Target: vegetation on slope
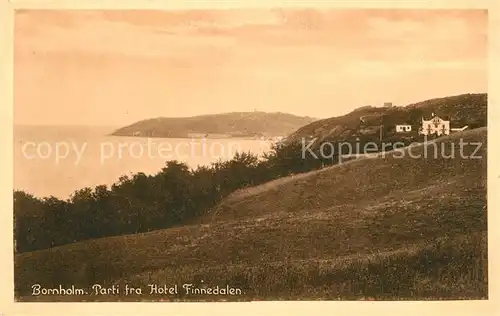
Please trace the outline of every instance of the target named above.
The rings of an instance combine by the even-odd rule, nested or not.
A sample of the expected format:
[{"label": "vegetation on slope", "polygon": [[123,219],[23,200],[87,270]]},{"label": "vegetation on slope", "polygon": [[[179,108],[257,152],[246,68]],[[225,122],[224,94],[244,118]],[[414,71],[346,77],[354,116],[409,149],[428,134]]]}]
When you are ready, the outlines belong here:
[{"label": "vegetation on slope", "polygon": [[303,160],[300,155],[290,156],[290,148],[277,148],[262,159],[248,153],[238,153],[230,161],[220,161],[209,166],[205,166],[190,170],[185,164],[174,161],[167,162],[164,168],[154,175],[139,173],[132,176],[122,176],[113,186],[100,185],[94,188],[87,187],[74,192],[71,197],[65,200],[54,197],[39,198],[22,191],[14,191],[14,235],[16,252],[24,252],[48,248],[85,240],[104,237],[145,232],[187,224],[204,214],[224,197],[238,189],[263,183],[291,173],[307,171],[320,166],[321,162],[310,158]]},{"label": "vegetation on slope", "polygon": [[[339,201],[355,205],[367,201],[371,203],[376,199],[386,195],[391,198],[400,195],[405,191],[421,184],[431,183],[447,185],[451,188],[455,185],[462,185],[466,187],[485,185],[486,167],[485,157],[486,151],[486,127],[437,139],[416,146],[349,161],[343,164],[300,175],[295,175],[296,179],[292,181],[288,178],[278,179],[273,182],[232,193],[212,212],[212,216],[221,220],[260,215],[248,213],[253,211],[265,213],[269,210],[286,212],[290,209],[304,209],[313,208],[317,205],[330,204]],[[422,156],[417,159],[410,159],[408,150],[413,156]],[[460,140],[464,143],[460,154]],[[484,158],[467,158],[471,155],[475,157],[480,156]],[[478,176],[485,178],[478,183]],[[429,199],[436,197],[430,194]],[[447,158],[453,154],[455,158]],[[479,151],[472,155],[477,148]],[[477,143],[482,145],[478,148]]]},{"label": "vegetation on slope", "polygon": [[[407,156],[400,158],[401,152],[386,153],[385,157],[359,159],[310,173],[288,181],[278,181],[259,189],[234,193],[204,218],[205,224],[196,224],[143,234],[100,239],[16,255],[15,264],[16,297],[27,300],[116,300],[117,296],[53,297],[29,297],[31,283],[40,283],[47,287],[63,284],[90,286],[95,283],[106,284],[127,284],[144,289],[144,296],[118,297],[122,300],[201,299],[195,296],[148,295],[147,285],[152,283],[169,285],[187,283],[241,287],[245,294],[239,297],[203,296],[204,300],[233,299],[356,299],[370,297],[381,299],[430,299],[487,298],[486,133],[485,128],[437,139],[438,153],[442,145],[448,154],[455,145],[456,158],[430,156],[413,159]],[[412,148],[412,155],[434,150],[433,143]],[[460,139],[467,144],[459,155],[458,146]],[[472,143],[483,144],[478,152]]]},{"label": "vegetation on slope", "polygon": [[368,141],[379,141],[380,127],[382,126],[383,139],[387,140],[395,136],[395,125],[400,124],[411,124],[413,132],[405,135],[411,142],[417,137],[422,118],[429,119],[433,113],[445,119],[451,120],[451,128],[460,128],[467,125],[469,129],[487,126],[487,94],[464,94],[455,96],[433,99],[420,102],[402,107],[364,107],[353,111],[345,115],[316,121],[302,127],[287,138],[287,143],[299,142],[303,139],[317,139],[318,146],[324,142],[336,142],[347,141],[357,138]]},{"label": "vegetation on slope", "polygon": [[256,111],[254,112],[241,112],[206,115],[182,118],[168,118],[162,117],[140,121],[117,130],[112,134],[118,136],[137,136],[160,137],[189,137],[190,134],[204,134],[224,135],[230,137],[264,137],[284,136],[294,132],[298,128],[314,121],[316,119],[309,117],[301,117],[285,113],[269,113]]}]

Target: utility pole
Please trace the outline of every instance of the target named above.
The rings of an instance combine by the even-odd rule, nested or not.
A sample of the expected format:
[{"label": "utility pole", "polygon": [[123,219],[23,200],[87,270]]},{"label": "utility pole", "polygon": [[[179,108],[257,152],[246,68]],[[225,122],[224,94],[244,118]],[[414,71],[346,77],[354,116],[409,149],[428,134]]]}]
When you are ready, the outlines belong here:
[{"label": "utility pole", "polygon": [[380,137],[380,143],[382,143],[383,129],[383,125],[380,125],[380,134],[379,139]]}]

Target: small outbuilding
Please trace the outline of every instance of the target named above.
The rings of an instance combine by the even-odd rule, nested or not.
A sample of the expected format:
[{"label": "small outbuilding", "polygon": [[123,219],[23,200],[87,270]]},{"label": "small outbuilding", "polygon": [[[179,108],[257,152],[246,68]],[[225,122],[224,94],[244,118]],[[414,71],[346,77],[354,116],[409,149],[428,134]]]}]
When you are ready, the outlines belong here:
[{"label": "small outbuilding", "polygon": [[399,124],[397,125],[396,126],[396,132],[401,133],[407,132],[411,132],[412,130],[412,126],[408,124]]}]

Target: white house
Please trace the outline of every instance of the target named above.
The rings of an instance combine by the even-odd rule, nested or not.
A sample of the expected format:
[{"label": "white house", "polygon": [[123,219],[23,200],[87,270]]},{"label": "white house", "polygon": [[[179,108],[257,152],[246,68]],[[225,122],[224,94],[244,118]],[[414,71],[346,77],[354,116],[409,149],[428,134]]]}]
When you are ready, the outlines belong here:
[{"label": "white house", "polygon": [[424,135],[430,135],[437,134],[438,136],[443,135],[449,135],[450,133],[450,121],[448,121],[444,120],[439,117],[434,115],[434,113],[433,112],[432,118],[428,120],[424,120],[424,118],[422,118],[422,125],[419,131],[419,134]]},{"label": "white house", "polygon": [[398,124],[400,125],[396,125],[396,132],[401,133],[406,132],[410,132],[412,130],[412,126],[408,124]]}]

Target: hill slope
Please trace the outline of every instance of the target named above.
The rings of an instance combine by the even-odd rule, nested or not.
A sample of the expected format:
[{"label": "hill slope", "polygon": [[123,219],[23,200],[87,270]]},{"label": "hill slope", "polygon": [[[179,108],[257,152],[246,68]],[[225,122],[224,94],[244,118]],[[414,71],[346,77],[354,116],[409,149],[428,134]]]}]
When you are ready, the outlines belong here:
[{"label": "hill slope", "polygon": [[467,126],[471,129],[486,126],[487,112],[487,94],[464,94],[455,96],[433,99],[420,102],[402,107],[385,108],[381,107],[363,107],[342,116],[319,120],[302,127],[287,138],[288,143],[296,142],[305,139],[317,138],[318,143],[325,141],[331,142],[348,140],[358,137],[378,140],[381,124],[383,127],[383,138],[394,136],[395,124],[409,124],[413,126],[413,135],[417,133],[422,117],[430,118],[433,113],[441,117],[451,120],[451,128],[458,128]]},{"label": "hill slope", "polygon": [[[15,256],[15,281],[18,298],[25,300],[117,300],[116,296],[55,297],[45,296],[29,297],[29,287],[36,282],[44,285],[73,284],[88,286],[96,282],[101,284],[126,283],[148,289],[147,284],[179,284],[188,283],[240,287],[245,291],[242,297],[200,297],[206,300],[235,299],[357,299],[368,296],[384,299],[487,298],[486,129],[482,128],[437,139],[438,152],[443,145],[449,155],[451,144],[478,142],[483,144],[477,154],[475,145],[465,146],[462,151],[465,158],[424,157],[412,160],[408,155],[400,159],[401,152],[387,153],[385,157],[359,159],[303,175],[282,179],[257,187],[235,192],[199,224],[138,235],[115,237],[78,243],[46,250],[20,254]],[[141,299],[201,299],[196,296],[143,295]],[[432,153],[434,144],[412,148],[412,155]],[[137,296],[121,296],[121,300],[140,300]]]},{"label": "hill slope", "polygon": [[290,114],[282,113],[248,112],[236,112],[234,113],[229,113],[188,117],[184,118],[166,118],[162,117],[140,121],[128,126],[116,130],[112,135],[119,136],[137,136],[160,137],[189,137],[190,134],[207,134],[209,138],[212,134],[230,137],[239,137],[284,136],[289,134],[301,127],[314,121],[315,118],[294,116]]}]

